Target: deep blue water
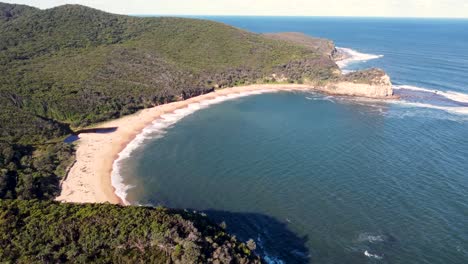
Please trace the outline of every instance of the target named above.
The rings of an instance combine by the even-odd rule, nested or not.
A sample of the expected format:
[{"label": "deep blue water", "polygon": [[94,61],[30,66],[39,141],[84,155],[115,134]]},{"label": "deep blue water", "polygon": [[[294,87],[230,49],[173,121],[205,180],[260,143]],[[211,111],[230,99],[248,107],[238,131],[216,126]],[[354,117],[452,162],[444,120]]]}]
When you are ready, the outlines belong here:
[{"label": "deep blue water", "polygon": [[139,145],[128,158],[120,161],[120,172],[128,188],[126,200],[136,204],[151,204],[204,211],[217,222],[226,221],[229,230],[245,241],[252,237],[257,243],[257,250],[269,263],[468,263],[468,20],[445,20],[326,18],[271,18],[209,17],[213,19],[256,32],[298,31],[311,35],[333,39],[337,45],[367,54],[384,55],[380,58],[348,64],[348,70],[374,66],[382,68],[389,73],[403,100],[396,102],[331,97],[312,93],[269,93],[238,98],[193,111],[198,106],[166,116],[147,129],[133,146]]}]

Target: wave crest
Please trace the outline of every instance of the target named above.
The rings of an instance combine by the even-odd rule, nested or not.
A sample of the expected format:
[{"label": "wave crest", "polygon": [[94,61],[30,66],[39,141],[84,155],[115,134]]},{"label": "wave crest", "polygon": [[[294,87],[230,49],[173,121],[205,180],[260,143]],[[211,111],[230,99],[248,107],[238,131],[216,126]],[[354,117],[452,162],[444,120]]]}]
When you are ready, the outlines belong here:
[{"label": "wave crest", "polygon": [[340,69],[344,70],[344,72],[346,72],[345,68],[351,64],[357,62],[364,62],[369,60],[378,59],[384,57],[384,55],[379,55],[362,53],[355,50],[349,48],[337,47],[336,49],[340,52],[344,54],[345,54],[345,58],[336,62]]},{"label": "wave crest", "polygon": [[376,254],[369,253],[366,249],[364,252],[364,255],[370,258],[380,259],[384,258],[383,257]]},{"label": "wave crest", "polygon": [[445,111],[452,114],[463,115],[468,115],[468,94],[452,91],[444,91],[408,85],[396,85],[392,87],[401,98],[397,103],[402,106],[428,108]]},{"label": "wave crest", "polygon": [[385,241],[385,236],[383,235],[374,235],[367,233],[363,233],[359,235],[358,240],[358,241],[363,242],[368,242],[372,243],[383,242]]}]

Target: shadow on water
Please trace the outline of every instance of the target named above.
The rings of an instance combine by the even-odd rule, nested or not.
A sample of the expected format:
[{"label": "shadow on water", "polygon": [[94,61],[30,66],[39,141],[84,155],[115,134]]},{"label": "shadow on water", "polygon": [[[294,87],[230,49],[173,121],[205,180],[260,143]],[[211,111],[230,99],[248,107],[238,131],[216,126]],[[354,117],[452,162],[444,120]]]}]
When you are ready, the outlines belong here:
[{"label": "shadow on water", "polygon": [[224,211],[212,210],[204,210],[208,217],[217,223],[225,222],[229,233],[236,235],[240,240],[245,241],[252,239],[256,242],[257,247],[256,252],[268,263],[306,263],[310,262],[310,254],[308,249],[305,245],[308,239],[308,236],[301,237],[290,231],[286,223],[283,223],[272,217],[263,214],[253,213],[236,213]]},{"label": "shadow on water", "polygon": [[95,128],[85,129],[79,130],[75,132],[66,138],[64,139],[64,143],[72,143],[78,140],[79,138],[79,134],[86,133],[94,133],[105,134],[114,132],[119,128],[117,127],[107,127],[103,128]]}]

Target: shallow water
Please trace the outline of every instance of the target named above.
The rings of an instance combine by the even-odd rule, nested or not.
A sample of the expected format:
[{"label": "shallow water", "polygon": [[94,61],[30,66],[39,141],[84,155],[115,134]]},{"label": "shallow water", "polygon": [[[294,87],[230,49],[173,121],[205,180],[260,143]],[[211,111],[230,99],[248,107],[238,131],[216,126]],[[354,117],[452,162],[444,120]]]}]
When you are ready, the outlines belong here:
[{"label": "shallow water", "polygon": [[[345,66],[350,70],[370,66],[379,66],[388,71],[396,84],[396,93],[402,96],[402,101],[383,101],[333,97],[310,93],[287,92],[269,93],[238,98],[204,107],[195,106],[155,121],[117,164],[125,188],[120,189],[130,203],[160,205],[204,211],[218,222],[225,221],[229,230],[242,239],[256,239],[259,254],[271,263],[465,263],[468,258],[468,121],[466,84],[468,61],[466,29],[459,26],[460,21],[375,21],[366,19],[345,21],[324,19],[223,18],[226,22],[261,32],[266,27],[275,31],[300,31],[326,37],[337,35],[337,44],[370,55],[384,55],[365,61],[354,61]],[[413,42],[412,48],[400,48],[406,42]],[[448,37],[451,41],[443,46],[443,37]]]}]

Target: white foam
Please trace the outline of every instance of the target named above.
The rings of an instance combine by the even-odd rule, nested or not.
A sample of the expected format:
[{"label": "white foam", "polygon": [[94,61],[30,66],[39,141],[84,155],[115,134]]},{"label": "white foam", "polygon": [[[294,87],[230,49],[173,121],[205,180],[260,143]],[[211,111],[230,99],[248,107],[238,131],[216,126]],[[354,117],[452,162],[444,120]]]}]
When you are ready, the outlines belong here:
[{"label": "white foam", "polygon": [[384,258],[383,257],[376,254],[373,254],[369,253],[366,249],[364,252],[364,255],[370,258],[380,259]]},{"label": "white foam", "polygon": [[[335,97],[331,96],[321,95],[320,94],[317,96],[312,96],[314,97],[305,96],[306,100],[319,101],[328,101],[334,103],[335,103]],[[314,95],[316,95],[315,93]]]},{"label": "white foam", "polygon": [[379,236],[375,236],[369,235],[367,238],[368,241],[372,243],[381,242],[385,241],[384,240],[384,238],[383,237],[378,235]]},{"label": "white foam", "polygon": [[128,205],[129,203],[126,199],[128,191],[136,186],[126,185],[124,182],[124,178],[121,174],[121,162],[126,159],[148,139],[154,139],[163,137],[167,129],[185,117],[199,110],[225,101],[258,94],[277,92],[277,90],[269,89],[261,89],[263,90],[258,90],[220,96],[202,101],[198,103],[193,103],[184,108],[178,109],[171,113],[161,115],[160,118],[152,122],[152,124],[144,128],[141,133],[136,136],[131,142],[127,144],[125,148],[118,154],[118,158],[114,161],[112,169],[111,178],[112,185],[115,189],[115,194],[121,199],[124,204]]},{"label": "white foam", "polygon": [[345,69],[349,64],[357,62],[363,62],[375,59],[381,58],[385,55],[379,55],[362,53],[352,49],[348,48],[337,47],[337,51],[338,50],[343,53],[346,54],[346,58],[342,60],[337,61],[336,64],[342,69],[344,73],[348,72],[350,72]]},{"label": "white foam", "polygon": [[[408,85],[396,85],[392,87],[396,90],[409,90],[428,93],[434,93],[447,99],[460,103],[468,103],[468,94],[458,92],[450,91],[443,91]],[[435,109],[444,111],[452,114],[463,115],[468,115],[468,107],[464,106],[452,106],[436,105],[428,103],[420,102],[413,102],[406,100],[403,97],[401,100],[397,100],[393,101],[393,102],[402,106],[411,107],[415,107]]]},{"label": "white foam", "polygon": [[283,262],[282,260],[278,258],[273,256],[265,255],[263,258],[266,263],[271,264],[284,264],[284,260]]},{"label": "white foam", "polygon": [[368,233],[364,233],[359,235],[358,241],[364,241],[372,243],[384,242],[385,240],[385,236],[381,235],[373,235]]},{"label": "white foam", "polygon": [[[452,117],[445,116],[444,118],[455,121],[468,121],[468,107],[464,106],[451,106],[437,105],[429,103],[408,101],[404,98],[398,99],[382,99],[374,98],[354,97],[324,96],[312,97],[306,96],[306,100],[327,100],[331,102],[338,102],[356,104],[375,108],[382,114],[386,115],[388,111],[387,107],[386,105],[391,104],[406,108],[418,108],[433,109],[443,111],[452,115]],[[454,97],[450,100],[459,99],[455,102],[464,103],[468,103],[468,102],[463,101],[463,98],[468,95],[466,94],[454,92],[440,92],[440,95],[445,97],[446,94],[452,95],[456,94],[457,98]],[[414,113],[406,113],[400,117],[420,115],[420,112],[414,111]],[[434,92],[434,90],[419,88],[422,91],[428,92],[426,91]],[[395,89],[406,89],[399,86]],[[451,118],[456,116],[456,120]],[[419,87],[415,87],[414,90]]]},{"label": "white foam", "polygon": [[468,107],[462,107],[442,106],[434,105],[426,103],[409,102],[407,101],[402,100],[396,103],[400,105],[408,107],[414,107],[427,108],[440,110],[453,114],[464,115],[468,115]]},{"label": "white foam", "polygon": [[[415,107],[433,109],[441,110],[452,114],[461,115],[468,115],[468,107],[460,106],[451,106],[435,105],[430,103],[416,102],[407,101],[403,98],[400,100],[389,100],[385,102],[398,104],[402,106],[411,107]],[[345,68],[350,64],[355,62],[371,60],[381,58],[385,55],[366,54],[359,52],[355,50],[341,47],[336,47],[339,51],[347,55],[345,59],[336,62],[338,66],[342,69],[343,73],[351,72]],[[430,89],[408,85],[396,85],[392,87],[396,90],[403,89],[424,92],[430,93],[434,93],[447,99],[460,103],[468,103],[468,94],[452,91],[442,91],[434,89]],[[317,100],[319,99],[307,98],[309,100]]]}]

